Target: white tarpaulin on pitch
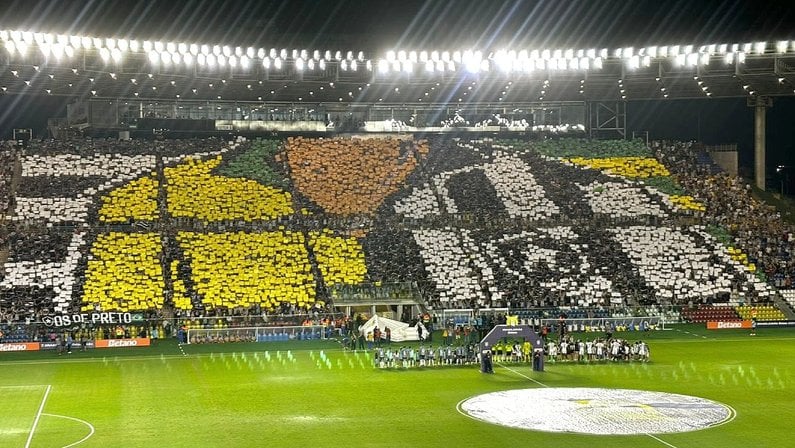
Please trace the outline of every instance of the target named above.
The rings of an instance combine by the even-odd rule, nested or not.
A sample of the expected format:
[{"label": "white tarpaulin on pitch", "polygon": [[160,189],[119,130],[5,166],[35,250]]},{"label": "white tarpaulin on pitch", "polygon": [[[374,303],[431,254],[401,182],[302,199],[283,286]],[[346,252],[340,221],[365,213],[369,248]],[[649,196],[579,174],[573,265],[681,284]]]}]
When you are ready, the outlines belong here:
[{"label": "white tarpaulin on pitch", "polygon": [[417,326],[411,326],[406,323],[391,319],[375,315],[360,327],[361,334],[365,335],[376,327],[380,328],[382,335],[382,339],[386,338],[385,333],[387,326],[391,331],[391,340],[395,342],[410,341],[418,341],[419,337],[418,326],[422,328],[423,339],[427,338],[427,331],[422,323],[418,321]]}]

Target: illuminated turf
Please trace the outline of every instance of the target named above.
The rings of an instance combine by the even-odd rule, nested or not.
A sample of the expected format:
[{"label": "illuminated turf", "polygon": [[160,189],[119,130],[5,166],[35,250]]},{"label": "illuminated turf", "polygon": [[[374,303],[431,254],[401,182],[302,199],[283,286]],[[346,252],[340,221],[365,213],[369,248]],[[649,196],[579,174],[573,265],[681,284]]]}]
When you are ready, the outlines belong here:
[{"label": "illuminated turf", "polygon": [[[662,441],[676,447],[791,446],[790,422],[795,416],[795,331],[761,329],[759,336],[751,337],[745,331],[709,333],[693,325],[649,335],[653,363],[572,365],[560,363],[549,365],[545,373],[534,373],[526,366],[497,366],[495,375],[481,375],[476,367],[393,370],[373,369],[370,354],[342,352],[336,342],[310,342],[184,346],[186,357],[172,341],[160,341],[152,348],[98,350],[59,357],[53,353],[0,354],[0,393],[4,399],[0,412],[0,446],[24,446],[40,408],[41,412],[30,447],[67,446],[93,434],[77,446],[84,447],[218,446],[308,446],[329,438],[355,446],[443,446],[455,444],[470,446],[532,446],[539,443],[570,447],[666,447]],[[457,411],[457,405],[467,398],[498,391],[540,388],[544,386],[648,390],[694,396],[725,404],[736,410],[736,418],[722,425],[694,432],[625,436],[553,433],[516,429],[475,420]],[[47,385],[52,387],[44,400]]]}]

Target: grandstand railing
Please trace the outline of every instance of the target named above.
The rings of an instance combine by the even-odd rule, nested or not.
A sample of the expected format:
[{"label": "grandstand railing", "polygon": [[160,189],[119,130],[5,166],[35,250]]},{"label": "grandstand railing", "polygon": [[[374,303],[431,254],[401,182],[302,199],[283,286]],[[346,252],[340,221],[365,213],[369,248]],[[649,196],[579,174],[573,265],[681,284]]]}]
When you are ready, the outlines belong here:
[{"label": "grandstand railing", "polygon": [[248,342],[270,342],[304,340],[324,340],[332,337],[332,331],[327,327],[320,325],[309,325],[305,326],[287,326],[275,327],[271,326],[251,327],[241,327],[198,329],[188,329],[186,335],[186,342],[190,344],[213,343]]}]

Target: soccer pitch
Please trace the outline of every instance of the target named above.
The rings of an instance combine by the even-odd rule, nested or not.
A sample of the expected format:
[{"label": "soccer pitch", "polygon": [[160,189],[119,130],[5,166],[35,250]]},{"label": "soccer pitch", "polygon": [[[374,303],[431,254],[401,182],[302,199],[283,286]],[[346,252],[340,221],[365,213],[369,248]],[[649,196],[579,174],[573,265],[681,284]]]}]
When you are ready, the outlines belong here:
[{"label": "soccer pitch", "polygon": [[[669,331],[621,334],[631,341],[640,335],[651,344],[652,363],[547,364],[546,372],[533,372],[528,365],[496,365],[494,376],[481,374],[475,366],[382,370],[374,368],[369,354],[344,352],[335,341],[187,346],[180,347],[172,341],[158,341],[149,348],[96,350],[59,356],[51,352],[0,354],[0,447],[141,447],[162,446],[188,447],[337,446],[444,446],[463,444],[470,447],[501,446],[622,447],[793,447],[791,423],[795,415],[795,330],[761,329],[754,338],[739,329],[708,333],[701,325],[681,325]],[[459,412],[459,402],[489,392],[549,387],[579,387],[659,391],[705,398],[728,406],[737,414],[719,426],[691,432],[630,435],[596,435],[542,432],[510,428],[477,420]]]}]

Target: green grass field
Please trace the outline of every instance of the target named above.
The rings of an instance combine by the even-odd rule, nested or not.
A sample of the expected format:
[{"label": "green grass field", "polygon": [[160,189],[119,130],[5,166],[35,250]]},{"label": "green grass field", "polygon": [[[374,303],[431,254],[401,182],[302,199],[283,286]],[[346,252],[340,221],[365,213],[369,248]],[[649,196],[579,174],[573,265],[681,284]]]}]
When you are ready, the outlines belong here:
[{"label": "green grass field", "polygon": [[[702,326],[677,326],[672,329],[642,336],[651,343],[652,363],[547,364],[547,372],[533,372],[527,365],[497,366],[494,376],[481,374],[476,367],[442,367],[393,371],[374,369],[368,354],[343,352],[335,341],[187,346],[182,349],[173,341],[159,341],[150,348],[109,349],[59,356],[52,352],[0,353],[0,447],[142,447],[163,446],[186,447],[354,446],[403,447],[485,446],[626,447],[795,447],[791,424],[795,416],[795,330],[762,329],[756,337],[734,330],[707,333]],[[528,377],[550,387],[596,387],[642,389],[692,395],[721,402],[736,409],[736,418],[722,426],[694,432],[649,436],[598,436],[546,433],[514,429],[477,421],[456,411],[459,401],[485,392],[541,387]],[[319,361],[322,349],[329,362]]]}]

